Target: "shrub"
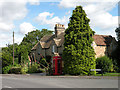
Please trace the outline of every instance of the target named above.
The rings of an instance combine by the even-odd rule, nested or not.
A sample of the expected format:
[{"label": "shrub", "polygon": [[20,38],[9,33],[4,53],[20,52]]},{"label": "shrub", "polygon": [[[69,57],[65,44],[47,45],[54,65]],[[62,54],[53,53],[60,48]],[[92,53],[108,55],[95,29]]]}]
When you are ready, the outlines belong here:
[{"label": "shrub", "polygon": [[118,45],[116,49],[112,52],[111,57],[113,61],[114,72],[120,72],[120,60],[119,62],[120,58],[120,46],[119,48],[120,45]]},{"label": "shrub", "polygon": [[26,66],[22,66],[21,69],[21,74],[26,74],[28,71],[28,67]]},{"label": "shrub", "polygon": [[9,72],[9,73],[20,74],[21,72],[21,67],[12,67]]},{"label": "shrub", "polygon": [[8,74],[12,66],[10,65],[2,68],[2,73],[4,74]]},{"label": "shrub", "polygon": [[112,61],[109,57],[105,56],[102,56],[104,57],[97,58],[96,63],[96,68],[98,69],[102,69],[102,71],[103,73],[108,72],[112,69],[112,64],[113,66]]},{"label": "shrub", "polygon": [[32,66],[28,67],[28,73],[36,73],[40,72],[39,66],[41,65],[38,64],[33,64]]},{"label": "shrub", "polygon": [[113,60],[113,72],[120,72],[119,66],[117,62],[117,60]]}]

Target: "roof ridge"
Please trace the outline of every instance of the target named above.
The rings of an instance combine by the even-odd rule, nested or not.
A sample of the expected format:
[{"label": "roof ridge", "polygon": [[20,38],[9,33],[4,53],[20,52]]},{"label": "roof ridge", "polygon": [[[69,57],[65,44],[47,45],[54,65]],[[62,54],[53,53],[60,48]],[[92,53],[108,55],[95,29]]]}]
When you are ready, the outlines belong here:
[{"label": "roof ridge", "polygon": [[[105,35],[95,34],[95,35],[104,36],[112,36],[110,35]],[[93,35],[93,36],[94,36],[94,35]]]}]

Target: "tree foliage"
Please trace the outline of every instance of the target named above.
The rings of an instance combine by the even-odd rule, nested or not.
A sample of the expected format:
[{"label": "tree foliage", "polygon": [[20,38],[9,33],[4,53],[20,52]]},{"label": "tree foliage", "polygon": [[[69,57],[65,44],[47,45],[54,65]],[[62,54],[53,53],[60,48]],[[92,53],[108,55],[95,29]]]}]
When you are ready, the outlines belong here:
[{"label": "tree foliage", "polygon": [[63,53],[64,65],[64,72],[68,74],[84,74],[86,75],[91,74],[95,74],[95,72],[90,72],[90,69],[95,69],[96,64],[95,63],[95,53],[93,47],[91,45],[93,41],[92,35],[93,37],[94,33],[94,30],[93,32],[89,25],[90,19],[88,19],[86,14],[84,10],[83,10],[81,6],[77,6],[73,12],[72,17],[70,17],[70,21],[68,25],[68,27],[65,32],[65,36],[64,49]]},{"label": "tree foliage", "polygon": [[118,29],[117,27],[115,31],[116,33],[118,42],[117,40],[117,46],[116,50],[112,52],[111,56],[113,60],[114,63],[112,63],[116,66],[114,67],[117,67],[117,70],[115,71],[120,72],[120,26]]},{"label": "tree foliage", "polygon": [[23,46],[21,45],[25,45],[24,48],[26,45],[28,52],[30,52],[32,48],[44,35],[48,35],[53,33],[54,32],[46,29],[43,29],[40,31],[41,30],[37,30],[33,31],[27,33],[29,34],[25,34],[25,36],[22,41],[20,45]]},{"label": "tree foliage", "polygon": [[[25,36],[22,41],[19,45],[16,43],[14,45],[14,56],[15,60],[14,58],[15,64],[27,63],[28,61],[28,56],[32,48],[44,35],[48,34],[52,34],[53,31],[47,30],[48,29],[43,29],[41,31],[39,30],[32,31],[27,33],[29,34],[25,34]],[[13,64],[13,45],[11,44],[12,45],[7,45],[7,47],[2,48],[2,54],[1,52],[2,56],[1,54],[2,62],[2,67],[5,67]]]},{"label": "tree foliage", "polygon": [[21,59],[21,63],[29,62],[28,61],[28,56],[32,48],[44,35],[48,35],[53,33],[54,32],[46,29],[42,29],[41,31],[39,30],[32,31],[27,33],[29,34],[25,34],[25,36],[19,46],[20,46],[20,51]]},{"label": "tree foliage", "polygon": [[[7,65],[12,65],[13,63],[13,45],[8,44],[7,47],[3,47],[2,50],[2,67],[9,66]],[[15,43],[14,46],[15,49],[14,50],[15,64],[19,61],[16,59],[18,57],[19,51],[19,47],[17,43]]]},{"label": "tree foliage", "polygon": [[120,41],[120,27],[119,27],[117,29],[116,27],[115,33],[116,31],[118,41]]}]

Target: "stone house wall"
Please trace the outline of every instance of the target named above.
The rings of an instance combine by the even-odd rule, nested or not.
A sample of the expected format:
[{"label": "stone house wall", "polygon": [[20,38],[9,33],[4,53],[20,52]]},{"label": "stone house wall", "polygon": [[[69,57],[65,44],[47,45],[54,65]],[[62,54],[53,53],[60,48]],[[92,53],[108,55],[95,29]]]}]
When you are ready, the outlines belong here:
[{"label": "stone house wall", "polygon": [[64,49],[64,45],[63,45],[59,47],[58,48],[58,53],[62,54]]},{"label": "stone house wall", "polygon": [[97,45],[96,44],[93,40],[93,44],[92,45],[96,54],[95,57],[97,58],[105,55],[106,53],[106,46],[102,46],[101,44],[101,46]]}]

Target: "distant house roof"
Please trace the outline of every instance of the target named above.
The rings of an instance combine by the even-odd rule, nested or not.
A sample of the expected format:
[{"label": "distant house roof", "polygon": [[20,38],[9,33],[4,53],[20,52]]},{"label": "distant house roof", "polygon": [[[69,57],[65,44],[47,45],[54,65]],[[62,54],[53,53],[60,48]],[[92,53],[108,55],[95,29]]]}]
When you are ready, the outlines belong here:
[{"label": "distant house roof", "polygon": [[110,43],[111,43],[114,38],[115,40],[115,38],[109,35],[95,35],[93,36],[94,42],[98,45],[110,45]]},{"label": "distant house roof", "polygon": [[[49,48],[53,40],[55,42],[58,47],[63,45],[64,43],[64,34],[66,33],[62,33],[60,34],[59,34],[56,38],[54,34],[52,35],[46,35],[42,38],[41,39],[31,50],[37,49],[36,48],[37,46],[40,42],[41,47],[44,48]],[[98,45],[110,45],[110,43],[111,43],[114,38],[115,40],[115,38],[109,35],[95,35],[93,36],[94,42]]]}]

